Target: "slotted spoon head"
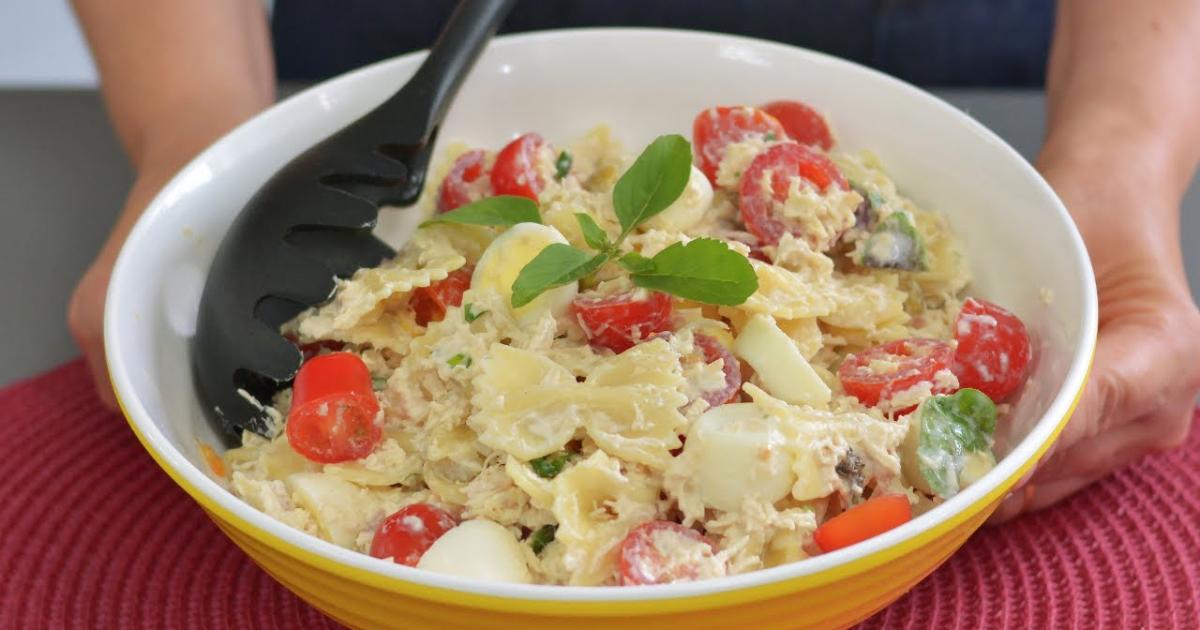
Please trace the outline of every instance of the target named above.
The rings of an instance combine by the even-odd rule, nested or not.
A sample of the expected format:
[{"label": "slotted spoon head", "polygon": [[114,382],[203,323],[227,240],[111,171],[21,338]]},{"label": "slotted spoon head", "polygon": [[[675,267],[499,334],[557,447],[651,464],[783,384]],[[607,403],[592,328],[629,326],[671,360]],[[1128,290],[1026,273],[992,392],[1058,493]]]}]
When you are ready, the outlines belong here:
[{"label": "slotted spoon head", "polygon": [[381,206],[410,206],[419,198],[439,125],[457,88],[515,0],[464,0],[458,7],[424,63],[411,80],[386,102],[292,160],[257,192],[230,227],[216,253],[201,298],[196,334],[192,342],[193,370],[202,406],[233,443],[245,429],[270,438],[278,424],[266,408],[275,393],[292,381],[302,362],[301,350],[279,333],[280,326],[305,310],[331,299],[338,278],[347,278],[360,268],[378,265],[396,252],[372,234]]}]

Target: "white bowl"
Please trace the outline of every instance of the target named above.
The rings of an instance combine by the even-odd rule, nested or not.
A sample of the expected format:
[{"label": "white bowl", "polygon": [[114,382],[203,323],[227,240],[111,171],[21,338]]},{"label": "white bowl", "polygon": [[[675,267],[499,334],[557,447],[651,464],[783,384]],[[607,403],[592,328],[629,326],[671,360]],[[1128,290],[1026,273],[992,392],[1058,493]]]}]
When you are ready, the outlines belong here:
[{"label": "white bowl", "polygon": [[[464,85],[439,137],[495,148],[517,133],[535,129],[552,141],[571,141],[598,122],[608,122],[628,147],[637,148],[663,132],[688,135],[694,114],[714,104],[753,104],[781,98],[803,99],[829,115],[842,150],[873,149],[903,192],[924,207],[945,213],[965,242],[974,282],[971,291],[1015,310],[1038,339],[1035,370],[1002,431],[1000,464],[979,482],[912,522],[855,546],[798,563],[717,580],[634,589],[491,584],[417,571],[342,549],[282,525],[240,501],[207,476],[196,442],[220,443],[198,405],[190,373],[189,343],[208,266],[225,230],[257,187],[292,157],[386,98],[411,75],[425,55],[417,53],[382,62],[318,85],[271,108],[222,138],[183,169],[156,197],[132,231],[117,261],[108,295],[105,334],[110,375],[131,424],[155,459],[259,562],[298,593],[345,622],[367,625],[385,622],[401,609],[447,625],[477,612],[494,621],[510,616],[536,628],[547,614],[613,621],[610,615],[673,614],[736,623],[764,616],[774,602],[822,601],[833,613],[802,612],[786,623],[851,622],[884,605],[938,564],[975,528],[1060,431],[1083,386],[1097,331],[1095,283],[1085,248],[1067,212],[1046,183],[1012,148],[965,114],[926,93],[875,71],[803,49],[743,38],[693,32],[632,29],[589,29],[500,37],[489,47]],[[870,572],[895,572],[897,584],[870,586]],[[402,238],[412,219],[400,219],[389,239]]]}]

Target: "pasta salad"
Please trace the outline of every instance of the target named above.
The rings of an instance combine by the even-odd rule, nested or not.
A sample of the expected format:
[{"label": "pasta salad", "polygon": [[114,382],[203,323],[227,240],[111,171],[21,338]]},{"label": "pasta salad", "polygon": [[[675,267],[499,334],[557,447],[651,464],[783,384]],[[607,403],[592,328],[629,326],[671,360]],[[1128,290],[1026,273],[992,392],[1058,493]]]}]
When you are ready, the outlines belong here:
[{"label": "pasta salad", "polygon": [[220,460],[223,483],[240,498],[277,520],[340,546],[404,565],[487,580],[541,584],[630,586],[719,577],[783,564],[843,548],[898,526],[976,481],[996,464],[992,449],[999,404],[1023,385],[1031,358],[1029,337],[1021,320],[999,306],[964,295],[969,273],[947,220],[903,197],[873,154],[838,152],[826,119],[802,102],[780,101],[759,107],[715,107],[699,112],[691,139],[665,134],[631,157],[602,125],[562,150],[530,132],[495,151],[453,147],[424,198],[428,217],[391,261],[341,280],[334,298],[283,326],[306,357],[292,387],[268,401],[278,425],[270,435],[249,434]]}]

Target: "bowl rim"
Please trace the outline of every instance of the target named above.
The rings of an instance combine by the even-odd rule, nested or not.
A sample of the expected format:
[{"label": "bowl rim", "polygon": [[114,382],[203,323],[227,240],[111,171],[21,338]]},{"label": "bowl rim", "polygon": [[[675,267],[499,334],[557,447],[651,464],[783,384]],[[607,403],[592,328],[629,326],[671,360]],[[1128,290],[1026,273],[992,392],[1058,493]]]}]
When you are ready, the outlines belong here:
[{"label": "bowl rim", "polygon": [[1095,350],[1098,309],[1094,276],[1083,240],[1062,202],[1035,169],[1009,145],[969,115],[937,97],[910,84],[860,64],[796,46],[735,35],[675,29],[605,27],[545,30],[497,37],[489,47],[503,48],[552,43],[562,38],[611,37],[699,40],[754,47],[819,63],[837,65],[847,72],[886,82],[933,107],[1008,155],[1047,199],[1048,206],[1067,227],[1076,263],[1084,270],[1078,287],[1083,293],[1081,341],[1074,350],[1064,382],[1047,409],[1027,435],[984,478],[928,512],[895,529],[858,544],[806,560],[710,580],[635,588],[509,584],[488,582],[418,570],[345,549],[285,525],[234,496],[188,460],[158,429],[132,386],[130,361],[118,350],[126,345],[118,323],[133,316],[120,296],[137,288],[132,280],[137,266],[134,253],[154,237],[154,225],[191,186],[191,175],[217,155],[253,136],[256,128],[265,127],[327,91],[334,91],[426,56],[426,49],[386,59],[310,86],[252,117],[213,143],[182,168],[154,197],[130,232],[114,266],[106,298],[104,326],[107,367],[120,408],[141,443],[164,471],[210,514],[272,549],[337,575],[384,590],[457,605],[471,605],[499,610],[527,610],[530,602],[573,605],[554,608],[558,613],[622,613],[651,605],[659,611],[696,607],[687,601],[705,598],[714,605],[761,599],[795,590],[797,580],[809,588],[865,572],[916,550],[985,510],[990,512],[1011,486],[1032,468],[1062,430],[1080,400]]}]

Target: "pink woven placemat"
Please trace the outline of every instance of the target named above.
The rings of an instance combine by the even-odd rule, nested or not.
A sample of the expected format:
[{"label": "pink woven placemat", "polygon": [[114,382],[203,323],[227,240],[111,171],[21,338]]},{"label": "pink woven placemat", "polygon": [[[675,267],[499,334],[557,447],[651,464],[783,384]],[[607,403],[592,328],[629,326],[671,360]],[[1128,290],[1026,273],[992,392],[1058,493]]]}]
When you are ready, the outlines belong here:
[{"label": "pink woven placemat", "polygon": [[[335,624],[282,588],[247,559],[149,458],[122,419],[104,410],[94,396],[83,364],[76,361],[0,392],[0,628],[335,628]],[[864,624],[868,628],[1200,628],[1200,430],[1193,430],[1189,443],[1177,451],[1150,457],[1112,476],[1054,509],[1026,517],[1007,527],[980,531],[959,553],[905,597]]]}]

